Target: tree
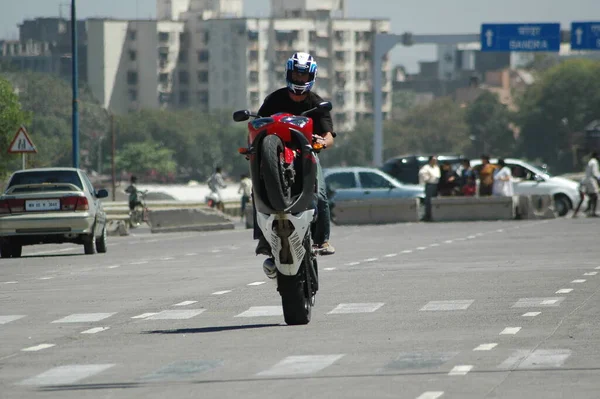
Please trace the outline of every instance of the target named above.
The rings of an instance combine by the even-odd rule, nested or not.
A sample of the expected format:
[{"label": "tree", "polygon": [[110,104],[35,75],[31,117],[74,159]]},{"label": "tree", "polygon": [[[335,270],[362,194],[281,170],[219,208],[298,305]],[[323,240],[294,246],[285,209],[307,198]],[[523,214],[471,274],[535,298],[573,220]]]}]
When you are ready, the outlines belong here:
[{"label": "tree", "polygon": [[505,105],[501,103],[497,94],[485,90],[473,103],[469,105],[466,111],[465,119],[469,128],[470,138],[473,141],[474,157],[483,153],[488,153],[500,157],[507,157],[514,153],[515,146],[514,131],[510,128],[511,118],[511,114]]},{"label": "tree", "polygon": [[572,169],[574,161],[572,157],[574,147],[584,143],[578,142],[578,132],[583,131],[584,127],[592,121],[600,118],[600,62],[583,59],[576,59],[566,61],[544,72],[538,81],[531,85],[518,100],[518,113],[517,122],[520,128],[519,145],[522,154],[527,158],[543,160],[558,172],[565,172]]},{"label": "tree", "polygon": [[8,173],[14,168],[10,166],[15,164],[15,157],[7,154],[8,148],[12,139],[21,125],[26,125],[29,120],[29,116],[22,108],[19,99],[12,86],[6,79],[0,77],[0,151],[2,155],[0,157],[0,178],[3,182]]},{"label": "tree", "polygon": [[146,174],[147,172],[154,171],[160,175],[165,176],[176,172],[177,165],[173,158],[174,151],[165,147],[162,143],[149,140],[139,143],[132,143],[126,144],[116,157],[116,163],[118,168],[127,172],[139,175]]}]

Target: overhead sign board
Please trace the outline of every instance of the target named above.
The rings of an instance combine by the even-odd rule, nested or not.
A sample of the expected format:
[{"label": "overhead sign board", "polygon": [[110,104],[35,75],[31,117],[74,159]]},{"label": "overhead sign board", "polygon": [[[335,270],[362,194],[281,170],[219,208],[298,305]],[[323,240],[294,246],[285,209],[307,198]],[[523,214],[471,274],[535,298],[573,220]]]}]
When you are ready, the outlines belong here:
[{"label": "overhead sign board", "polygon": [[22,125],[17,132],[10,145],[7,153],[38,153],[26,130]]},{"label": "overhead sign board", "polygon": [[598,22],[572,22],[571,27],[571,50],[600,50],[600,21]]},{"label": "overhead sign board", "polygon": [[480,33],[481,37],[481,51],[494,52],[558,52],[560,48],[561,35],[560,28],[560,23],[520,23],[518,24],[482,24]]}]

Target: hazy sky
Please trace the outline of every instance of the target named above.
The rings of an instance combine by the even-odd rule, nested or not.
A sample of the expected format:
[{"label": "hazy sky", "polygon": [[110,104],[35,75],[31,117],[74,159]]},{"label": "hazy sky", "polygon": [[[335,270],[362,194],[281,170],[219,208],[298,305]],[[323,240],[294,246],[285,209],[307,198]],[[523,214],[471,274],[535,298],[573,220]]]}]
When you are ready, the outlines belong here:
[{"label": "hazy sky", "polygon": [[[408,31],[418,34],[433,33],[478,33],[481,23],[524,22],[560,22],[563,29],[568,29],[571,21],[600,21],[600,0],[413,0],[346,0],[348,17],[391,18],[392,33],[401,33]],[[57,16],[61,8],[64,16],[68,15],[70,0],[0,0],[0,38],[17,39],[17,24],[23,20],[41,16]],[[155,0],[77,0],[78,17],[83,18],[90,17],[143,18],[155,17]],[[408,66],[411,71],[415,70],[417,61],[434,57],[430,46],[419,46],[409,49],[398,46],[393,53],[393,60]],[[269,11],[269,0],[245,0],[245,12],[251,16],[267,16]]]}]

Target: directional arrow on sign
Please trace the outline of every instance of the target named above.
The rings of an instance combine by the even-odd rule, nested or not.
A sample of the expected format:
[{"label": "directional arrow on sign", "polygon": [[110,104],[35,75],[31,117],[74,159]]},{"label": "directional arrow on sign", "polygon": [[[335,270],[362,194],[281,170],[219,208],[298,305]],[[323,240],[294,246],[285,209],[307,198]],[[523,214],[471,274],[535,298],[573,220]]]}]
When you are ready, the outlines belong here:
[{"label": "directional arrow on sign", "polygon": [[485,34],[487,41],[487,46],[490,47],[492,46],[492,39],[494,34],[492,30],[488,29]]},{"label": "directional arrow on sign", "polygon": [[580,27],[578,28],[577,28],[575,32],[576,34],[576,43],[577,45],[581,45],[582,41],[583,31]]}]

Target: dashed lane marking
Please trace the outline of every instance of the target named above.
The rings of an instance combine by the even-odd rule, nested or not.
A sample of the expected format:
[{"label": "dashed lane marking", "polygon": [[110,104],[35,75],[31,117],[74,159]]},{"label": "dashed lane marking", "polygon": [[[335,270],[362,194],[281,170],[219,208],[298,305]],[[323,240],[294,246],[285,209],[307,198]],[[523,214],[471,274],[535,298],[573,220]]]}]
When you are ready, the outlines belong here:
[{"label": "dashed lane marking", "polygon": [[287,357],[270,368],[257,374],[259,376],[284,376],[303,375],[315,373],[331,365],[344,356],[343,354],[336,354],[334,355],[316,355],[294,356]]},{"label": "dashed lane marking", "polygon": [[453,367],[453,369],[447,374],[450,376],[463,376],[467,374],[473,369],[473,365],[460,365]]},{"label": "dashed lane marking", "polygon": [[55,344],[51,344],[45,343],[44,344],[40,344],[36,346],[29,347],[27,348],[21,349],[21,351],[28,352],[38,351],[50,348],[55,346]]},{"label": "dashed lane marking", "polygon": [[487,344],[482,344],[473,349],[473,351],[488,351],[493,349],[499,344],[495,343],[485,343]]},{"label": "dashed lane marking", "polygon": [[521,329],[521,327],[508,327],[501,331],[499,335],[514,335],[518,333]]}]

